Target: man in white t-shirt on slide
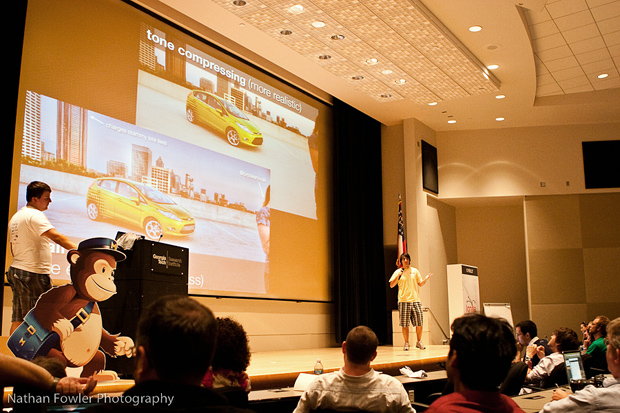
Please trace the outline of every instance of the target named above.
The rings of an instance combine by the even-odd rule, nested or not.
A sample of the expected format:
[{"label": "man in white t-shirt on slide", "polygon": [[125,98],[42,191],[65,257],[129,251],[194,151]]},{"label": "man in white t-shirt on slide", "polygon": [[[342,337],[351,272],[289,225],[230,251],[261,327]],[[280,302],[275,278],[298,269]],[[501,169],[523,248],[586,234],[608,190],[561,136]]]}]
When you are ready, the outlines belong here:
[{"label": "man in white t-shirt on slide", "polygon": [[40,295],[51,288],[51,282],[50,275],[52,259],[50,240],[68,250],[77,248],[77,244],[56,230],[49,221],[43,212],[47,209],[51,201],[51,188],[43,182],[33,181],[28,186],[26,192],[27,204],[14,215],[9,222],[9,240],[13,260],[6,274],[7,280],[13,290],[13,313],[10,334],[20,325],[28,311],[33,308]]}]

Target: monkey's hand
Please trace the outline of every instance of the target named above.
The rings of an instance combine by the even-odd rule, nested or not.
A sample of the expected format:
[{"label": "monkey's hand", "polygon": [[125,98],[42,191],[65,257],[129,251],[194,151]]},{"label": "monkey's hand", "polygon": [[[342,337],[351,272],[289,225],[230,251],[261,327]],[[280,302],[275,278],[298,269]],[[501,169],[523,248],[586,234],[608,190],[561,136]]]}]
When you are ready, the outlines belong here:
[{"label": "monkey's hand", "polygon": [[74,330],[73,326],[69,320],[64,318],[58,320],[53,324],[52,329],[54,331],[60,336],[60,340],[63,341],[69,337]]},{"label": "monkey's hand", "polygon": [[123,336],[119,336],[114,343],[114,352],[116,356],[121,356],[132,357],[133,353],[134,344],[133,340],[129,337]]}]

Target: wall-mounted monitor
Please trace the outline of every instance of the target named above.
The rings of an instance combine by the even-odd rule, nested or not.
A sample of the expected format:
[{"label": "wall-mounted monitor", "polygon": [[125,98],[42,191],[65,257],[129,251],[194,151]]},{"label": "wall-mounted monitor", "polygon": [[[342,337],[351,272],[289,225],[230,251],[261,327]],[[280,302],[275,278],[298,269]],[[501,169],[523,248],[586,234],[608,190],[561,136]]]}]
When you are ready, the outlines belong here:
[{"label": "wall-mounted monitor", "polygon": [[438,166],[437,149],[423,140],[421,142],[422,162],[423,188],[437,195],[439,191],[438,184]]},{"label": "wall-mounted monitor", "polygon": [[609,188],[620,188],[620,140],[612,140],[608,141],[582,141],[583,160],[585,184],[586,189]]}]

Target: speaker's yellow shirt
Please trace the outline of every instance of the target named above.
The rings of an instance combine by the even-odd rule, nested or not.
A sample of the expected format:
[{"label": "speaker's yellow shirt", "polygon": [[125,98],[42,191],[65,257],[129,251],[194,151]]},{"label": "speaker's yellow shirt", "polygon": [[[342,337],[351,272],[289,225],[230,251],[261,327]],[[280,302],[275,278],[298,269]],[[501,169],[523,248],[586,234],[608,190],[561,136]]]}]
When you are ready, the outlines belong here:
[{"label": "speaker's yellow shirt", "polygon": [[390,278],[389,282],[391,282],[395,279],[402,273],[402,275],[398,281],[398,302],[420,302],[419,291],[419,284],[423,281],[420,273],[417,268],[410,267],[407,269],[397,269]]}]

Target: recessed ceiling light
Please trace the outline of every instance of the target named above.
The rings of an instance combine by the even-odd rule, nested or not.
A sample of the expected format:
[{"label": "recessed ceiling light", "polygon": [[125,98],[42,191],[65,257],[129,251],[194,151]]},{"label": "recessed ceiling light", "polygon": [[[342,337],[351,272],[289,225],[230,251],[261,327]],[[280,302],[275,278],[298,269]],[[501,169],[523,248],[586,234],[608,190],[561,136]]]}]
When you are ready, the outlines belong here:
[{"label": "recessed ceiling light", "polygon": [[304,11],[304,7],[301,5],[297,4],[297,5],[292,6],[289,10],[291,13],[296,14],[302,13]]},{"label": "recessed ceiling light", "polygon": [[385,98],[390,98],[391,96],[391,94],[387,93],[383,93],[385,94],[381,94],[380,97]]},{"label": "recessed ceiling light", "polygon": [[448,120],[448,123],[452,124],[456,123],[456,120],[451,119],[453,120]]},{"label": "recessed ceiling light", "polygon": [[326,24],[322,21],[316,21],[312,23],[312,26],[316,28],[321,28],[325,27]]},{"label": "recessed ceiling light", "polygon": [[387,69],[384,70],[383,69],[381,73],[385,75],[388,75],[394,72],[391,71],[393,70]]},{"label": "recessed ceiling light", "polygon": [[394,83],[399,84],[404,84],[406,83],[406,79],[398,79],[397,81],[396,79]]},{"label": "recessed ceiling light", "polygon": [[599,74],[597,77],[600,79],[602,79],[608,77],[608,74],[606,73],[601,73],[603,74]]},{"label": "recessed ceiling light", "polygon": [[341,34],[334,34],[336,35],[332,35],[331,38],[333,40],[341,40],[345,38],[345,36]]},{"label": "recessed ceiling light", "polygon": [[374,65],[378,63],[378,59],[374,58],[370,58],[372,59],[367,59],[366,62],[368,65]]},{"label": "recessed ceiling light", "polygon": [[319,59],[324,60],[326,60],[331,59],[331,55],[325,54],[323,55],[318,55]]},{"label": "recessed ceiling light", "polygon": [[438,102],[431,102],[427,104],[430,106],[434,106],[438,104]]},{"label": "recessed ceiling light", "polygon": [[482,30],[482,27],[477,25],[473,25],[475,26],[471,26],[469,29],[470,32],[478,32]]},{"label": "recessed ceiling light", "polygon": [[498,68],[500,66],[496,64],[491,64],[493,65],[489,65],[488,64],[487,69],[492,70],[494,70]]},{"label": "recessed ceiling light", "polygon": [[498,117],[494,120],[499,121],[503,121],[506,119],[503,117]]},{"label": "recessed ceiling light", "polygon": [[293,32],[291,30],[285,29],[283,30],[281,30],[280,33],[282,35],[291,35]]},{"label": "recessed ceiling light", "polygon": [[364,77],[360,75],[355,75],[357,76],[352,76],[352,79],[355,80],[360,80],[364,79]]},{"label": "recessed ceiling light", "polygon": [[504,99],[505,97],[505,95],[501,94],[499,94],[494,97],[497,99]]},{"label": "recessed ceiling light", "polygon": [[233,5],[238,6],[244,6],[246,5],[246,1],[244,0],[233,0],[232,3]]}]

